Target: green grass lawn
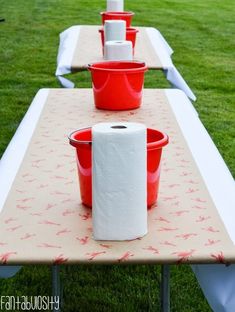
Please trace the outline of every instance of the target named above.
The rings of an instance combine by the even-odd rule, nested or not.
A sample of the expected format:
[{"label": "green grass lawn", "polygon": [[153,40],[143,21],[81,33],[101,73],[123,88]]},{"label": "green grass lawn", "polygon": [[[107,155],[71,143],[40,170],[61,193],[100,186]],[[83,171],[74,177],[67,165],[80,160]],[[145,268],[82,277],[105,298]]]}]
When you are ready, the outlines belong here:
[{"label": "green grass lawn", "polygon": [[[234,48],[235,28],[234,18],[235,8],[233,0],[196,0],[167,0],[163,1],[157,0],[134,1],[125,0],[126,10],[133,10],[136,14],[132,25],[153,26],[160,30],[174,50],[173,61],[198,98],[194,104],[204,124],[234,176],[235,172],[234,152],[235,148],[235,113],[234,92],[235,52]],[[0,156],[3,153],[37,91],[45,87],[60,87],[54,76],[56,60],[60,32],[72,25],[81,24],[100,24],[99,12],[105,9],[105,0],[84,1],[80,0],[0,0],[0,17],[5,17],[5,22],[0,23]],[[134,266],[71,266],[62,268],[61,276],[64,290],[64,311],[159,311],[158,285],[157,280],[160,270],[159,266],[132,265]],[[179,312],[202,311],[211,311],[189,266],[182,266],[172,266],[171,293],[171,310]],[[0,281],[0,295],[51,295],[51,272],[49,267],[43,266],[24,267],[14,278]],[[146,76],[145,87],[165,87],[169,86],[161,72],[149,71]],[[84,72],[70,77],[75,81],[77,87],[91,87],[89,72]]]}]

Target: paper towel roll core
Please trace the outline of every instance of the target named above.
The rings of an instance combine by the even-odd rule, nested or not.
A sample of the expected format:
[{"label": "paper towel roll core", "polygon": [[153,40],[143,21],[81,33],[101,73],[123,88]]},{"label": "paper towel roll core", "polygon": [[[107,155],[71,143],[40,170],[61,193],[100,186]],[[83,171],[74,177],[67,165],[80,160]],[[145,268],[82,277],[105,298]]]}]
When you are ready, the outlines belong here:
[{"label": "paper towel roll core", "polygon": [[95,240],[129,240],[144,236],[147,232],[147,209],[146,205],[147,191],[147,157],[146,128],[144,124],[123,122],[117,123],[101,123],[92,127],[92,211],[93,235]]},{"label": "paper towel roll core", "polygon": [[120,12],[124,11],[124,1],[122,0],[107,0],[106,11],[109,12]]},{"label": "paper towel roll core", "polygon": [[116,126],[111,126],[112,129],[125,129],[128,127],[121,125],[114,125]]},{"label": "paper towel roll core", "polygon": [[133,60],[133,50],[131,41],[106,41],[104,47],[104,59],[107,60],[129,60],[129,61]]},{"label": "paper towel roll core", "polygon": [[104,24],[104,41],[119,40],[125,40],[126,38],[126,22],[123,20],[106,20]]}]

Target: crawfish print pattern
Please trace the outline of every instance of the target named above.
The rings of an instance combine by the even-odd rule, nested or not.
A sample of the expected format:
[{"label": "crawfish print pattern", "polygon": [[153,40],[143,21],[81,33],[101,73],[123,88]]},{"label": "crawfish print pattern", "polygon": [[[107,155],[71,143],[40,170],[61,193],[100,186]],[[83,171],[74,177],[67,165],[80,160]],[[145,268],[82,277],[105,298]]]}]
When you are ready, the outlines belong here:
[{"label": "crawfish print pattern", "polygon": [[[78,90],[52,89],[50,92],[29,146],[0,216],[0,261],[1,265],[8,264],[41,263],[82,263],[86,262],[115,263],[132,262],[175,263],[227,263],[235,261],[235,249],[224,227],[192,157],[163,90],[144,90],[144,102],[139,110],[120,112],[111,112],[98,110],[94,108],[92,91],[87,89]],[[169,135],[170,143],[163,151],[159,197],[158,202],[148,213],[148,234],[140,239],[122,242],[110,242],[94,241],[92,237],[92,211],[81,204],[80,199],[74,148],[69,145],[67,137],[68,133],[78,128],[90,126],[96,123],[113,120],[142,122],[151,128],[155,128],[165,132]]]},{"label": "crawfish print pattern", "polygon": [[[71,68],[71,72],[76,72],[82,69],[86,69],[88,64],[94,62],[103,61],[103,58],[101,46],[101,40],[99,32],[100,27],[91,25],[87,26],[81,26],[74,53],[72,57]],[[147,27],[138,27],[139,32],[136,39],[135,52],[135,60],[142,60],[147,64],[149,68],[156,69],[164,69],[159,56],[155,51],[146,31]],[[89,42],[90,47],[87,50],[87,43]],[[46,132],[45,135],[49,135]]]}]

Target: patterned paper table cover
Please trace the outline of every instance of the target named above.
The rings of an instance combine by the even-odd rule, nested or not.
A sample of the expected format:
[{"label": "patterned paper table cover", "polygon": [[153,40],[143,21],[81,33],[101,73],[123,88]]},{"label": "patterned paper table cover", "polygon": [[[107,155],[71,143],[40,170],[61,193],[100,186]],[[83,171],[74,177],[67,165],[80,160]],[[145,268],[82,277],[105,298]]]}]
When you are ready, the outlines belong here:
[{"label": "patterned paper table cover", "polygon": [[[101,26],[82,26],[80,30],[79,38],[76,44],[71,67],[72,71],[76,71],[87,68],[87,64],[98,61],[103,61],[101,38],[99,31],[101,28]],[[147,34],[146,27],[136,27],[139,31],[137,34],[136,39],[135,54],[134,59],[137,60],[145,61],[149,68],[158,69],[163,69],[163,65],[159,57],[155,52]]]},{"label": "patterned paper table cover", "polygon": [[[213,263],[217,262],[224,263],[235,262],[235,249],[217,212],[173,114],[163,90],[145,90],[143,103],[140,109],[136,110],[120,112],[113,112],[97,110],[93,104],[92,90],[84,89],[69,90],[63,89],[52,89],[50,92],[27,151],[0,216],[0,264],[65,263],[177,263]],[[115,120],[144,122],[148,127],[156,128],[166,132],[170,138],[170,144],[163,150],[160,192],[157,206],[152,208],[148,214],[148,234],[143,238],[131,241],[119,242],[94,241],[92,237],[91,210],[80,204],[80,199],[74,150],[68,143],[67,134],[74,129],[93,125],[98,122]]]},{"label": "patterned paper table cover", "polygon": [[[88,25],[76,25],[67,29],[60,34],[60,42],[57,59],[57,68],[55,74],[63,86],[69,88],[73,88],[75,84],[63,76],[63,75],[87,69],[87,64],[103,60],[101,40],[100,35],[98,31],[102,26]],[[157,29],[150,27],[136,27],[139,31],[137,35],[134,60],[144,61],[150,69],[162,69],[167,79],[174,88],[178,88],[184,91],[187,96],[192,100],[195,101],[196,97],[172,62],[171,57],[173,51],[159,31]]]}]

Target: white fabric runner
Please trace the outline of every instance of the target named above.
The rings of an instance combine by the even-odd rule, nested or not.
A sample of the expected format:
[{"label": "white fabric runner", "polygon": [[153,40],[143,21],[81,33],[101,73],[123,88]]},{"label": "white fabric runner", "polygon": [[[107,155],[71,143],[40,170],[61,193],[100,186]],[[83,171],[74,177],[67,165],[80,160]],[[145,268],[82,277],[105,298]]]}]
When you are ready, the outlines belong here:
[{"label": "white fabric runner", "polygon": [[235,266],[234,264],[227,267],[222,264],[216,264],[214,265],[193,265],[192,268],[202,289],[205,296],[211,308],[216,312],[235,312]]},{"label": "white fabric runner", "polygon": [[34,130],[38,121],[41,112],[44,106],[48,93],[48,89],[41,89],[36,95],[27,112],[21,122],[18,128],[9,144],[2,157],[0,163],[0,184],[1,188],[0,197],[0,213],[3,207],[7,196],[13,182],[16,174],[20,166],[28,146]]},{"label": "white fabric runner", "polygon": [[[0,184],[1,188],[0,199],[0,214],[3,207],[9,191],[22,161],[28,146],[34,130],[47,97],[48,89],[43,89],[38,92],[18,128],[2,157],[0,163]],[[21,268],[21,266],[7,266],[1,267],[0,265],[0,278],[8,278],[14,276]]]},{"label": "white fabric runner", "polygon": [[[170,56],[172,55],[173,51],[172,49],[162,35],[157,29],[150,27],[145,27],[146,31],[152,45],[162,64],[165,75],[167,79],[172,85],[174,87],[184,91],[189,98],[194,101],[197,99],[183,78],[173,64]],[[60,41],[57,59],[57,68],[55,74],[62,85],[67,88],[73,88],[74,84],[69,80],[61,76],[66,74],[71,73],[72,61],[74,53],[79,36],[80,30],[82,26],[77,25],[69,28],[60,34]]]},{"label": "white fabric runner", "polygon": [[[206,130],[200,121],[193,113],[192,105],[185,105],[185,96],[179,93],[178,96],[172,96],[169,91],[165,91],[183,133],[205,182],[228,232],[235,245],[235,226],[234,228],[235,212],[230,207],[235,207],[235,184],[232,176],[224,162],[221,156]],[[235,312],[235,265],[226,266],[222,264],[201,264],[191,266],[204,293],[204,294],[214,312]]]},{"label": "white fabric runner", "polygon": [[190,149],[200,172],[222,220],[233,243],[235,244],[235,228],[234,224],[235,216],[235,210],[230,208],[235,206],[235,185],[234,180],[228,168],[205,128],[195,113],[193,106],[186,105],[186,101],[190,102],[185,96],[182,91],[174,92],[175,96],[172,96],[172,90],[168,90],[166,93],[179,125]]},{"label": "white fabric runner", "polygon": [[21,268],[21,266],[3,266],[5,267],[0,267],[0,278],[9,278],[14,276]]},{"label": "white fabric runner", "polygon": [[166,41],[160,33],[159,31],[154,28],[146,28],[146,31],[148,35],[152,45],[161,62],[163,65],[163,69],[166,77],[173,87],[177,88],[183,91],[191,100],[195,101],[196,99],[195,95],[194,94],[189,87],[181,75],[172,62],[171,58],[170,57],[173,52],[173,50],[171,49]]}]

